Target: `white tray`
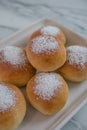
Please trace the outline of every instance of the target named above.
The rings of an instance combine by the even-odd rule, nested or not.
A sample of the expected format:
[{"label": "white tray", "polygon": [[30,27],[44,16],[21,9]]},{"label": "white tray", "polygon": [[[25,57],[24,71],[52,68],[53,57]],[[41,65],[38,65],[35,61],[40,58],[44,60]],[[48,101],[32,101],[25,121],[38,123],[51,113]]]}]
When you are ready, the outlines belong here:
[{"label": "white tray", "polygon": [[[68,82],[69,88],[69,98],[67,103],[65,107],[58,113],[52,116],[45,116],[43,115],[39,112],[33,108],[32,107],[28,102],[27,107],[27,112],[24,120],[18,129],[19,130],[58,130],[63,127],[78,110],[86,103],[87,103],[87,81],[85,81],[81,83],[74,83]],[[82,45],[87,46],[87,40],[86,40],[80,36],[79,36],[73,32],[56,22],[48,19],[43,19],[20,31],[19,31],[11,36],[1,41],[0,42],[0,46],[10,45],[25,46],[26,46],[27,42],[28,42],[29,36],[32,32],[44,25],[50,24],[51,25],[55,25],[61,28],[64,32],[66,36],[67,40],[67,45],[75,44],[79,44]]]}]

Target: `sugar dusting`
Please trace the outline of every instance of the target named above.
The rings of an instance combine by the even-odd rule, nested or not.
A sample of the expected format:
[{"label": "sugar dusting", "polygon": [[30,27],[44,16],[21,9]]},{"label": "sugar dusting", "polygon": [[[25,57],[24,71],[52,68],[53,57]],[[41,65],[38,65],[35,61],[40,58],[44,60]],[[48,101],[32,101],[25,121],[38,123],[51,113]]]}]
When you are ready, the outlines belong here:
[{"label": "sugar dusting", "polygon": [[67,47],[67,60],[70,64],[74,64],[78,65],[82,68],[86,67],[85,66],[85,63],[87,63],[87,48],[80,46],[69,46],[71,47]]},{"label": "sugar dusting", "polygon": [[34,38],[32,41],[32,51],[37,54],[40,53],[46,52],[49,53],[50,51],[54,51],[59,47],[58,43],[54,37],[50,36],[41,36]]},{"label": "sugar dusting", "polygon": [[41,33],[44,35],[50,35],[55,36],[59,34],[60,33],[60,29],[55,26],[45,26],[47,27],[43,27],[41,30]]},{"label": "sugar dusting", "polygon": [[40,73],[36,78],[35,80],[36,84],[36,86],[34,88],[34,93],[40,97],[41,99],[46,100],[50,100],[54,95],[56,90],[61,87],[62,83],[60,79],[60,76],[58,74],[52,73]]},{"label": "sugar dusting", "polygon": [[0,60],[4,61],[2,62],[7,62],[12,64],[15,65],[21,64],[25,63],[27,59],[25,54],[23,50],[21,48],[13,46],[6,46],[2,48],[0,48],[0,52],[2,53],[2,57],[0,54]]},{"label": "sugar dusting", "polygon": [[5,112],[3,111],[7,110],[15,105],[16,100],[15,96],[15,92],[11,89],[6,86],[7,85],[1,84],[0,85],[0,112]]}]

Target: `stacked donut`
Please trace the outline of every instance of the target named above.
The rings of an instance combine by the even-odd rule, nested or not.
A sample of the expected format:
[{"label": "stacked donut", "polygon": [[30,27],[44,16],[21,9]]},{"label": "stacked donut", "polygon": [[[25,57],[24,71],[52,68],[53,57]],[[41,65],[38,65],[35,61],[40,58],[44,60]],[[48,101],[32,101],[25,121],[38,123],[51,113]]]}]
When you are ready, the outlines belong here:
[{"label": "stacked donut", "polygon": [[66,41],[65,35],[63,33],[60,29],[54,26],[45,26],[36,31],[30,36],[28,45],[27,45],[26,49],[26,53],[29,61],[36,70],[39,70],[39,73],[37,74],[28,82],[26,90],[28,98],[31,104],[38,110],[42,113],[45,114],[50,115],[55,113],[62,109],[63,107],[66,103],[68,96],[68,88],[67,84],[63,78],[58,74],[54,72],[52,72],[59,68],[65,63],[66,59],[66,50],[64,46],[64,45]]},{"label": "stacked donut", "polygon": [[48,25],[50,26],[46,26],[42,27],[36,31],[30,36],[29,41],[25,49],[19,47],[13,46],[7,46],[0,48],[0,129],[3,130],[15,130],[19,125],[22,121],[25,115],[26,111],[26,103],[23,95],[21,91],[19,90],[21,87],[26,85],[26,94],[32,106],[42,113],[46,115],[51,115],[56,113],[60,111],[65,105],[67,101],[68,97],[68,86],[64,78],[75,82],[83,81],[83,80],[87,79],[87,49],[86,47],[78,46],[70,46],[65,48],[66,38],[64,34],[61,29],[55,26],[54,26]]}]

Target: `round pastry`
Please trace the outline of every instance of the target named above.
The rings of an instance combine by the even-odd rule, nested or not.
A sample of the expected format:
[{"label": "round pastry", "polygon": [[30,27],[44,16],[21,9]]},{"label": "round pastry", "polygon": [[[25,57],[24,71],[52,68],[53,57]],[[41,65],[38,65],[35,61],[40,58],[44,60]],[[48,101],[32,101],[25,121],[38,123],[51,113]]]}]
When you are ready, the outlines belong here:
[{"label": "round pastry", "polygon": [[26,53],[29,60],[32,65],[37,69],[41,71],[45,71],[45,72],[49,71],[53,71],[60,67],[65,63],[66,59],[66,51],[64,45],[57,41],[54,37],[50,36],[45,36],[41,35],[29,41],[29,43],[26,48]]},{"label": "round pastry", "polygon": [[15,130],[19,125],[22,121],[25,115],[26,109],[26,105],[24,97],[19,89],[14,85],[7,83],[0,83],[0,130]]},{"label": "round pastry", "polygon": [[66,83],[62,77],[58,74],[54,73],[39,73],[35,75],[28,83],[26,90],[28,98],[30,102],[37,110],[46,115],[51,115],[56,113],[62,109],[66,103],[68,96],[68,88]]},{"label": "round pastry", "polygon": [[30,40],[31,40],[36,37],[40,35],[49,35],[54,37],[59,41],[61,42],[59,43],[65,44],[66,42],[66,38],[64,34],[61,29],[55,26],[47,25],[49,26],[44,26],[39,29],[32,34],[30,38]]},{"label": "round pastry", "polygon": [[67,79],[71,81],[75,81],[77,82],[82,81],[86,79],[87,79],[87,48],[85,47],[80,46],[76,45],[72,46],[70,46],[66,48],[67,54],[67,59],[65,63],[59,70],[60,73]]},{"label": "round pastry", "polygon": [[27,58],[25,51],[21,48],[14,46],[6,46],[1,48],[0,49],[0,82],[9,82],[16,85],[20,87],[26,85],[29,80],[35,73],[35,69],[32,67]]}]

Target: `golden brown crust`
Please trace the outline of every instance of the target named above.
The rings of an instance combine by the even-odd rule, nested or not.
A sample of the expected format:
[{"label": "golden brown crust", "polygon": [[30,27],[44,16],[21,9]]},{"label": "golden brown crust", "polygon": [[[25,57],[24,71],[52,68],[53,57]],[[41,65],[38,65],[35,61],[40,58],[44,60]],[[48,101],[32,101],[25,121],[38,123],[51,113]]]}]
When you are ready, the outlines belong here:
[{"label": "golden brown crust", "polygon": [[59,44],[61,43],[57,41],[58,42],[58,46],[60,46],[54,51],[50,51],[50,53],[46,53],[44,52],[40,54],[35,54],[34,51],[33,53],[31,48],[32,42],[32,41],[31,39],[27,45],[26,49],[26,53],[29,60],[33,67],[34,67],[38,70],[45,71],[43,72],[53,71],[60,67],[65,63],[66,59],[66,52],[65,48],[63,44]]},{"label": "golden brown crust", "polygon": [[65,78],[71,81],[78,82],[82,81],[86,79],[87,79],[87,49],[86,47],[74,45],[75,46],[70,46],[66,48],[66,52],[67,54],[66,59],[67,59],[64,65],[60,68],[58,68],[60,69],[56,71],[59,72],[60,72],[61,75]]},{"label": "golden brown crust", "polygon": [[34,93],[34,89],[33,88],[36,84],[35,80],[36,76],[39,76],[37,75],[36,75],[28,82],[26,90],[27,94],[27,96],[30,102],[33,106],[34,107],[39,111],[44,114],[47,115],[51,115],[56,113],[60,111],[64,106],[65,105],[68,98],[68,87],[66,83],[62,77],[61,78],[62,86],[58,89],[56,91],[54,96],[49,100],[44,100],[39,97],[39,96]]},{"label": "golden brown crust", "polygon": [[[0,59],[0,82],[9,82],[18,86],[21,87],[25,85],[26,85],[30,78],[34,75],[36,71],[35,70],[32,66],[28,61],[27,59],[26,62],[24,64],[14,65],[11,64],[7,62],[3,62],[3,58],[1,61]],[[2,57],[2,53],[0,53],[1,58]],[[25,55],[25,50],[23,50],[24,52]],[[26,55],[25,56],[26,58]]]},{"label": "golden brown crust", "polygon": [[14,85],[8,83],[4,83],[7,87],[14,91],[15,93],[16,102],[14,106],[11,107],[3,112],[0,112],[0,129],[3,130],[15,130],[19,125],[22,121],[25,115],[26,111],[26,103],[23,95],[19,89]]},{"label": "golden brown crust", "polygon": [[[61,44],[65,45],[66,43],[66,38],[64,34],[60,28],[60,31],[57,35],[53,36],[54,35],[51,35],[57,39],[55,40],[58,40]],[[38,36],[43,35],[41,32],[41,29],[44,27],[41,27],[41,28],[32,33],[31,37],[30,35],[30,40],[31,40]]]},{"label": "golden brown crust", "polygon": [[85,64],[85,69],[82,69],[82,68],[75,65],[72,65],[67,62],[58,70],[56,71],[61,73],[60,74],[64,77],[64,78],[74,82],[80,82],[86,79],[87,79],[87,64]]}]

